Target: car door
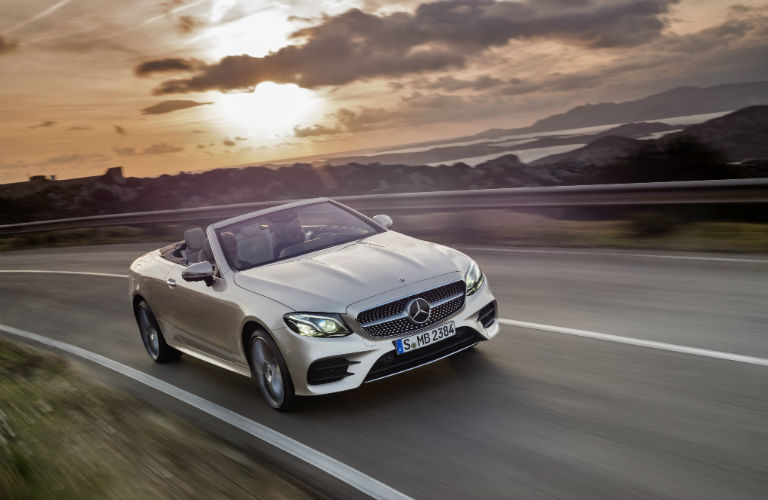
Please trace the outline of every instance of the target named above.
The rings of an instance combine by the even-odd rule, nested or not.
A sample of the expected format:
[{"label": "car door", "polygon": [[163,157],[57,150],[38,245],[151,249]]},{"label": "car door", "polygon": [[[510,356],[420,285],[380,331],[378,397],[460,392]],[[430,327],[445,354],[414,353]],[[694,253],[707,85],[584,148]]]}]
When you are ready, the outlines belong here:
[{"label": "car door", "polygon": [[158,255],[147,255],[134,262],[131,269],[135,272],[135,291],[147,301],[164,334],[172,331],[172,321],[171,312],[168,307],[168,302],[166,280],[167,276],[171,269],[172,263]]},{"label": "car door", "polygon": [[171,315],[174,329],[174,337],[177,343],[230,362],[238,362],[241,338],[239,330],[244,313],[238,304],[236,298],[242,291],[236,284],[223,278],[215,278],[211,287],[201,281],[191,282],[183,280],[182,274],[186,266],[173,264],[166,278],[167,294],[167,305]]}]

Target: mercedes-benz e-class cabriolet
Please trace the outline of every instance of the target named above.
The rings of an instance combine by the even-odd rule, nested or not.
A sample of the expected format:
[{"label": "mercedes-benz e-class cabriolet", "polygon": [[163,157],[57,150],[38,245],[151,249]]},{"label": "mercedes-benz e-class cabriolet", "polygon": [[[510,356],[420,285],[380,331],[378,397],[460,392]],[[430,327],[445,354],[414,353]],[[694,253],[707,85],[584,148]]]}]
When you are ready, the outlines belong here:
[{"label": "mercedes-benz e-class cabriolet", "polygon": [[420,240],[390,230],[393,221],[385,214],[369,218],[331,199],[312,199],[254,212],[184,232],[184,240],[145,254],[131,263],[129,277],[130,297],[145,349],[156,362],[165,362],[185,353],[254,379],[267,403],[281,411],[294,406],[298,396],[318,395],[347,390],[433,362],[472,347],[497,335],[496,303],[483,272],[469,256],[445,246]]}]

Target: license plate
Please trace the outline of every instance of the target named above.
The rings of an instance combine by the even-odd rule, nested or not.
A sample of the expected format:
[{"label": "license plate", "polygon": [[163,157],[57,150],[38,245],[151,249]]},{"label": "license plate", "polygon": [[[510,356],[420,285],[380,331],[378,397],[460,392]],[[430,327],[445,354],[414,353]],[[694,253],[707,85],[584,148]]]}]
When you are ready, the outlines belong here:
[{"label": "license plate", "polygon": [[424,332],[393,341],[398,355],[407,353],[438,342],[455,335],[455,329],[454,322],[451,321]]}]

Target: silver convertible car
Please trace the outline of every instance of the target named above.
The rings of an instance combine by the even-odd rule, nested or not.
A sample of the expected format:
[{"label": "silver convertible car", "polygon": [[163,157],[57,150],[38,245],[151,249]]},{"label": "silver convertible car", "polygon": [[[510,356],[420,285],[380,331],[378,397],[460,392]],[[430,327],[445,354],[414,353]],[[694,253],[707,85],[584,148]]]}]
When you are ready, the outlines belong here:
[{"label": "silver convertible car", "polygon": [[145,348],[154,361],[165,362],[184,353],[255,379],[262,395],[273,408],[283,410],[293,407],[298,397],[343,391],[442,359],[494,337],[498,332],[496,302],[478,265],[465,254],[438,244],[422,241],[390,230],[393,221],[385,214],[369,218],[331,199],[314,199],[274,207],[221,221],[203,229],[187,229],[183,241],[146,253],[130,265],[129,282],[130,298]]}]

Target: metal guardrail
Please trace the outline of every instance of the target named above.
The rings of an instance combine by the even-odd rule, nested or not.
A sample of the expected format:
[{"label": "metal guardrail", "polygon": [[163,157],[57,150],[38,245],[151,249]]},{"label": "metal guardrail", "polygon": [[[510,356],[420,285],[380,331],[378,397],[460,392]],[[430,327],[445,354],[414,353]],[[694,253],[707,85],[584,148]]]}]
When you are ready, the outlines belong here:
[{"label": "metal guardrail", "polygon": [[[334,197],[339,201],[366,213],[381,211],[391,213],[533,207],[578,206],[607,206],[768,203],[768,178],[726,180],[561,186],[445,191],[347,196]],[[275,200],[270,201],[167,210],[101,215],[0,225],[0,236],[43,231],[118,225],[135,225],[155,223],[172,223],[196,220],[219,220],[294,200]]]}]

